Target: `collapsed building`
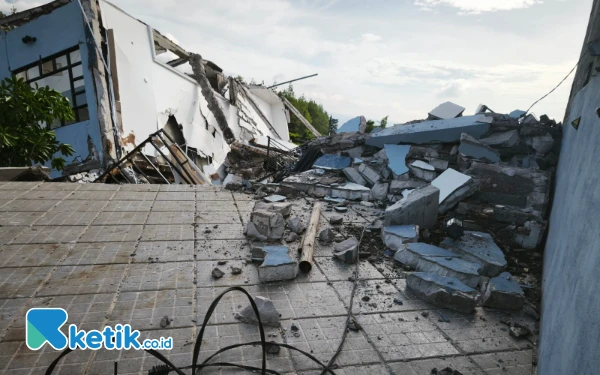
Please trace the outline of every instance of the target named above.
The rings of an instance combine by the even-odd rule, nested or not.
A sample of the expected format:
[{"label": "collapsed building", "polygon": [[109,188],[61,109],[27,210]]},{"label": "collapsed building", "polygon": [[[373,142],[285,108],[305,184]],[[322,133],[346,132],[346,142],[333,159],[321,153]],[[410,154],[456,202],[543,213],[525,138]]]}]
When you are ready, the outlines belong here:
[{"label": "collapsed building", "polygon": [[[132,17],[111,3],[101,0],[58,0],[47,4],[8,16],[0,20],[0,38],[5,46],[0,53],[0,80],[14,75],[32,85],[47,86],[60,92],[71,101],[75,117],[73,122],[46,124],[54,129],[58,141],[74,146],[75,154],[68,158],[64,171],[51,170],[51,178],[57,178],[92,171],[93,180],[105,169],[123,160],[127,169],[151,171],[156,176],[166,174],[177,161],[187,162],[188,158],[194,165],[195,183],[218,182],[226,177],[226,157],[233,147],[267,147],[271,138],[287,149],[295,146],[289,142],[288,124],[290,113],[275,92],[262,86],[247,85],[225,76],[221,67],[200,55],[187,51],[148,25]],[[124,160],[137,146],[140,152]],[[176,183],[180,176],[173,172]]]}]

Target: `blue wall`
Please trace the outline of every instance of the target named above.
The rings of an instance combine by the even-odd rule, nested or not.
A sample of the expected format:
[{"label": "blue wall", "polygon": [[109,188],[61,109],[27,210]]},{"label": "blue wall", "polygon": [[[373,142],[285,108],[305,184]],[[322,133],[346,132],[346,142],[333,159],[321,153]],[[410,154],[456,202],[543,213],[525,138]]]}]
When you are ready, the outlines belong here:
[{"label": "blue wall", "polygon": [[[84,160],[89,157],[88,136],[99,153],[99,161],[102,160],[102,148],[100,132],[97,117],[96,100],[92,74],[89,68],[89,53],[88,49],[86,27],[78,2],[71,2],[47,15],[42,16],[7,33],[0,31],[0,80],[11,76],[11,72],[40,59],[78,45],[80,48],[88,107],[90,116],[90,120],[55,129],[58,141],[71,144],[75,150],[75,155],[66,159],[68,166],[73,160],[80,161]],[[27,35],[38,39],[35,43],[28,45],[24,44],[21,39]],[[63,174],[58,171],[52,171],[51,177],[59,177]]]},{"label": "blue wall", "polygon": [[[538,373],[542,375],[595,374],[600,367],[600,151],[600,119],[596,112],[600,105],[600,76],[596,76],[574,97],[568,119],[563,129],[563,143],[557,173],[556,188],[544,258],[542,314]],[[578,130],[572,126],[571,122],[581,116],[581,120]]]}]

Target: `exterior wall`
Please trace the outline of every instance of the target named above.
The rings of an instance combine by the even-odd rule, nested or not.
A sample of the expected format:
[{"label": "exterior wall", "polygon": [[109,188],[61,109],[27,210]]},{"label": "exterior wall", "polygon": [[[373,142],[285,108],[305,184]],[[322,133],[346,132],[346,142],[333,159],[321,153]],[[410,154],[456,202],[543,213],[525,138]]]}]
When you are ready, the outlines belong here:
[{"label": "exterior wall", "polygon": [[[60,142],[71,144],[75,150],[75,155],[67,158],[67,167],[77,166],[82,160],[99,159],[95,162],[88,163],[93,168],[98,168],[103,156],[100,132],[96,115],[97,111],[93,78],[89,69],[90,64],[85,25],[79,6],[76,2],[71,2],[55,10],[51,14],[44,15],[10,31],[6,32],[0,31],[0,43],[6,48],[0,48],[0,80],[11,76],[11,72],[45,57],[55,54],[74,46],[79,45],[81,56],[87,101],[90,116],[90,120],[68,125],[55,130],[57,138]],[[27,35],[38,38],[35,43],[28,45],[24,44],[21,39]],[[61,177],[62,172],[51,170],[51,178]]]},{"label": "exterior wall", "polygon": [[[113,30],[115,42],[116,66],[119,85],[119,94],[121,105],[122,128],[120,132],[126,152],[145,139],[151,134],[165,125],[169,116],[173,115],[181,126],[187,146],[196,148],[204,154],[213,158],[212,166],[216,169],[220,168],[230,150],[204,97],[199,86],[195,80],[162,62],[155,56],[152,29],[109,3],[101,1],[101,11],[104,28]],[[239,98],[238,107],[231,105],[227,99],[216,93],[219,104],[224,112],[234,136],[239,140],[249,141],[253,135],[273,135],[267,126],[253,109],[245,97]],[[285,135],[288,140],[287,121],[284,121]],[[264,101],[263,106],[270,111],[271,105]]]},{"label": "exterior wall", "polygon": [[[590,62],[597,66],[600,58],[588,56],[579,66],[563,129],[563,142],[558,168],[555,194],[544,258],[542,316],[540,331],[539,364],[538,371],[539,375],[594,374],[600,366],[600,326],[598,319],[600,300],[598,293],[600,286],[599,272],[600,268],[600,175],[597,170],[600,163],[600,120],[597,110],[600,106],[600,75],[592,76],[586,86],[580,75],[588,75]],[[600,15],[600,1],[595,1],[589,30],[599,31]],[[579,128],[575,129],[570,123],[581,116]],[[593,32],[588,31],[586,43],[596,37]]]}]

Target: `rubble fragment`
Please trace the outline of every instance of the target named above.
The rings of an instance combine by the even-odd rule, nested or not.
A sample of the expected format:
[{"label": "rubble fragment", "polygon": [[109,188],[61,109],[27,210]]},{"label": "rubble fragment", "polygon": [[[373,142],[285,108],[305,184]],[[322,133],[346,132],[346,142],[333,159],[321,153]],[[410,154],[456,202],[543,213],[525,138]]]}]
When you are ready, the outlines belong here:
[{"label": "rubble fragment", "polygon": [[520,139],[519,134],[517,130],[513,129],[514,130],[510,130],[502,132],[496,132],[484,138],[481,138],[479,141],[485,145],[497,148],[509,148],[513,147],[519,143]]},{"label": "rubble fragment", "polygon": [[352,264],[358,262],[358,253],[359,241],[355,237],[351,237],[346,240],[342,242],[338,243],[334,245],[334,256],[339,259],[347,263]]},{"label": "rubble fragment", "polygon": [[371,200],[377,201],[381,201],[386,199],[388,193],[389,185],[388,183],[376,183],[372,188],[370,192],[370,196]]},{"label": "rubble fragment", "polygon": [[296,241],[298,239],[298,235],[296,233],[292,232],[291,232],[286,236],[285,241],[288,243]]},{"label": "rubble fragment", "polygon": [[[282,238],[285,230],[285,221],[283,216],[277,212],[260,210],[256,210],[251,213],[250,223],[249,223],[247,228],[246,235],[251,237],[255,235],[254,228],[261,236],[256,236],[260,241],[263,235],[269,241],[274,241]],[[250,224],[254,224],[251,227]]]},{"label": "rubble fragment", "polygon": [[407,198],[400,201],[386,208],[384,226],[403,225],[416,225],[425,229],[433,227],[437,223],[437,219],[439,203],[439,194],[440,192],[438,188],[430,185],[416,190],[410,194]]},{"label": "rubble fragment", "polygon": [[372,186],[378,182],[381,178],[381,176],[374,169],[370,167],[365,164],[361,164],[358,169],[360,173],[368,183],[368,186]]},{"label": "rubble fragment", "polygon": [[442,276],[431,273],[415,272],[408,275],[407,280],[407,287],[419,298],[425,301],[441,307],[450,309],[464,313],[472,313],[476,306],[477,291],[455,278]]},{"label": "rubble fragment", "polygon": [[421,258],[426,257],[460,258],[457,254],[442,248],[424,243],[410,243],[400,247],[393,258],[399,262],[412,268],[416,268]]},{"label": "rubble fragment", "polygon": [[385,150],[388,161],[388,166],[396,177],[404,174],[408,172],[408,168],[406,164],[406,158],[412,146],[406,145],[400,145],[384,144]]},{"label": "rubble fragment", "polygon": [[348,121],[338,128],[337,133],[347,133],[345,132],[353,133],[357,132],[364,133],[366,128],[366,118],[363,116],[359,116]]},{"label": "rubble fragment", "polygon": [[410,171],[417,177],[423,180],[428,181],[432,181],[436,178],[437,174],[433,166],[420,160],[417,160],[410,164],[409,167]]},{"label": "rubble fragment", "polygon": [[335,237],[335,233],[329,228],[326,228],[322,230],[319,235],[319,240],[324,243],[328,243],[332,242]]},{"label": "rubble fragment", "polygon": [[462,200],[475,193],[477,189],[477,185],[473,181],[472,177],[468,176],[450,168],[448,169],[430,183],[439,189],[440,189],[439,206],[439,211],[442,215],[452,208]]},{"label": "rubble fragment", "polygon": [[408,174],[404,174],[401,178],[392,180],[390,184],[389,192],[396,195],[407,189],[414,189],[426,186],[428,184],[421,180],[410,178]]},{"label": "rubble fragment", "polygon": [[326,154],[321,157],[315,161],[312,168],[318,168],[326,170],[343,170],[351,165],[351,158],[347,157],[330,154]]},{"label": "rubble fragment", "polygon": [[344,220],[343,216],[338,215],[334,215],[329,218],[329,220],[330,224],[334,225],[338,225],[342,224]]},{"label": "rubble fragment", "polygon": [[430,119],[449,119],[458,117],[462,116],[462,115],[465,110],[465,108],[449,101],[441,104],[435,108],[428,114]]},{"label": "rubble fragment", "polygon": [[429,257],[425,256],[420,258],[416,268],[417,271],[436,274],[442,276],[446,276],[456,278],[470,287],[474,288],[478,285],[480,278],[479,273],[480,265],[460,259],[457,257]]},{"label": "rubble fragment", "polygon": [[287,219],[287,224],[290,230],[294,233],[299,234],[303,233],[306,228],[300,219],[296,217],[292,217],[292,218]]},{"label": "rubble fragment", "polygon": [[385,246],[395,251],[399,249],[404,245],[410,243],[419,241],[419,227],[416,225],[397,225],[395,226],[390,226],[382,228],[381,235],[382,239]]},{"label": "rubble fragment", "polygon": [[[256,296],[254,299],[262,325],[274,327],[279,327],[280,323],[280,315],[272,301],[270,299],[260,296]],[[235,318],[243,322],[258,325],[258,320],[252,307],[250,304],[235,315]]]},{"label": "rubble fragment", "polygon": [[545,135],[539,136],[535,136],[527,139],[527,144],[535,150],[537,154],[542,156],[544,155],[553,149],[555,143],[553,137],[548,133],[543,134]]},{"label": "rubble fragment", "polygon": [[223,277],[225,273],[218,268],[214,268],[211,273],[212,277],[216,279],[219,279]]},{"label": "rubble fragment", "polygon": [[286,200],[287,199],[285,196],[279,195],[272,195],[267,197],[266,198],[265,196],[264,201],[268,203],[273,203],[282,202]]},{"label": "rubble fragment", "polygon": [[496,277],[495,277],[490,280],[484,293],[483,302],[484,306],[495,308],[511,310],[521,310],[525,302],[524,292],[518,284],[512,280],[512,274],[505,272]]},{"label": "rubble fragment", "polygon": [[292,205],[291,203],[280,202],[272,203],[260,202],[256,202],[254,206],[253,211],[266,211],[275,212],[280,214],[284,217],[288,217],[291,213]]},{"label": "rubble fragment", "polygon": [[262,283],[277,281],[294,279],[297,275],[298,271],[298,262],[292,256],[288,247],[286,246],[265,246],[262,249],[265,254],[263,263],[258,267],[259,278]]},{"label": "rubble fragment", "polygon": [[463,133],[460,140],[459,152],[463,155],[471,158],[476,159],[488,161],[492,163],[497,163],[501,161],[499,153],[495,150],[479,141],[467,134]]},{"label": "rubble fragment", "polygon": [[466,231],[463,237],[457,240],[449,238],[444,239],[440,246],[458,254],[465,260],[479,264],[481,268],[480,274],[489,277],[495,277],[505,270],[507,266],[507,262],[502,251],[495,243],[490,234],[481,232]]},{"label": "rubble fragment", "polygon": [[343,172],[349,181],[355,183],[359,185],[365,186],[367,185],[367,181],[365,180],[357,169],[353,167],[343,168]]}]

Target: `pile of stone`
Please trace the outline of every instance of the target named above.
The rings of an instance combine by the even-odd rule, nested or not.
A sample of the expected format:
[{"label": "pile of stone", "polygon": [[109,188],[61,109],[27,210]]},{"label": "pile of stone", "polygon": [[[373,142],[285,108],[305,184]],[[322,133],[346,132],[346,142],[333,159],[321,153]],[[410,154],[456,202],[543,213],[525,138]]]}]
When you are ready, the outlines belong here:
[{"label": "pile of stone", "polygon": [[87,172],[82,172],[70,175],[67,177],[68,181],[76,183],[91,183],[95,181],[104,171],[100,169],[93,169]]}]

